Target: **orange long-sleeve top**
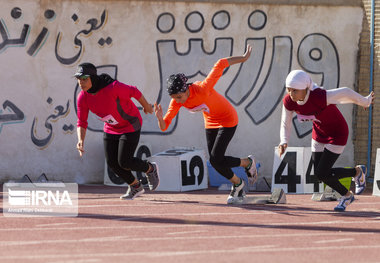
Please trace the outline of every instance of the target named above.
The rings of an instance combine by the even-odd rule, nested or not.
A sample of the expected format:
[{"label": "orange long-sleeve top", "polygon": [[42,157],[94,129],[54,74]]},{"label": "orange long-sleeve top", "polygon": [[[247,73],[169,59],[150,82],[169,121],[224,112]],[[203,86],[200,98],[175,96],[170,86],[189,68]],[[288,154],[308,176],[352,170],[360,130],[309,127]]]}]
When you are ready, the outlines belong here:
[{"label": "orange long-sleeve top", "polygon": [[189,96],[185,103],[177,103],[173,98],[170,103],[168,110],[163,119],[165,120],[166,128],[162,131],[165,131],[169,126],[173,118],[175,117],[182,106],[192,111],[197,111],[202,110],[203,112],[205,128],[207,129],[211,128],[232,127],[236,126],[238,123],[238,116],[235,109],[225,97],[214,90],[214,86],[222,75],[225,68],[229,66],[227,59],[219,59],[216,63],[206,78],[202,81],[195,82],[189,86],[190,95]]}]

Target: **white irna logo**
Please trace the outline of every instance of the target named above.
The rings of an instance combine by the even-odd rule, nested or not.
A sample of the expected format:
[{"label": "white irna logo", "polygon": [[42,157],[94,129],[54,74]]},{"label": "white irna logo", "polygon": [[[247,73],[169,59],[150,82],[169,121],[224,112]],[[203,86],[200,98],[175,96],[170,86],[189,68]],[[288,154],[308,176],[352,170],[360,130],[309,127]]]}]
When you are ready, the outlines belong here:
[{"label": "white irna logo", "polygon": [[30,205],[42,205],[49,206],[53,204],[57,206],[68,205],[73,205],[73,204],[68,191],[66,190],[62,192],[58,191],[58,190],[54,192],[50,190],[46,191],[42,190],[34,190],[30,191],[20,190],[14,190],[8,189],[8,201],[10,205],[17,205],[21,206]]}]

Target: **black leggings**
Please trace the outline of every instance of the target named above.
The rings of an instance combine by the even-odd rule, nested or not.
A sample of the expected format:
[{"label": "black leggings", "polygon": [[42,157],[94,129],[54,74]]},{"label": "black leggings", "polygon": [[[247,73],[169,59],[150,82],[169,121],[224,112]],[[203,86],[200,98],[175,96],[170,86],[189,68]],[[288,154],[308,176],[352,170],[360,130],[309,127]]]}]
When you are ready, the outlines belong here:
[{"label": "black leggings", "polygon": [[233,177],[234,174],[230,167],[236,167],[240,166],[240,158],[233,157],[229,156],[224,156],[229,143],[231,140],[236,130],[237,126],[234,127],[209,129],[206,129],[206,137],[209,155],[210,155],[210,162],[213,167],[223,176],[229,180]]},{"label": "black leggings", "polygon": [[339,179],[349,177],[354,177],[356,174],[356,168],[332,168],[332,167],[340,155],[332,152],[326,149],[322,152],[312,152],[312,157],[314,164],[314,173],[320,180],[343,196],[347,194],[348,190],[340,183]]},{"label": "black leggings", "polygon": [[105,157],[108,165],[116,175],[122,178],[127,184],[131,184],[134,182],[135,178],[131,172],[131,171],[136,171],[147,172],[149,168],[149,163],[133,156],[138,144],[140,136],[140,130],[135,132],[122,134],[119,135],[115,134],[104,133],[103,140],[104,138],[104,145]]}]

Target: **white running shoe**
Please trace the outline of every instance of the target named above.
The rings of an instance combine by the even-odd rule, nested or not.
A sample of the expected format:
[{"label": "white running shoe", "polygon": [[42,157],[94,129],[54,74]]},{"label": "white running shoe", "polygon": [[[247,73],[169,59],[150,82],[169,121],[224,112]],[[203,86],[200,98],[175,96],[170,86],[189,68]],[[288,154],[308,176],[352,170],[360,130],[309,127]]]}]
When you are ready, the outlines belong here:
[{"label": "white running shoe", "polygon": [[351,191],[351,195],[348,197],[346,197],[342,196],[340,200],[338,205],[334,208],[334,211],[341,212],[345,211],[346,207],[350,204],[355,200],[354,195]]},{"label": "white running shoe", "polygon": [[252,185],[255,183],[258,178],[258,174],[256,166],[256,162],[254,157],[253,155],[249,155],[248,158],[251,162],[250,166],[247,168],[245,168],[245,171],[247,175],[249,184]]},{"label": "white running shoe", "polygon": [[360,172],[359,172],[358,176],[354,177],[355,185],[355,194],[360,195],[365,190],[366,184],[367,169],[365,165],[359,165],[355,167],[358,168],[359,168]]},{"label": "white running shoe", "polygon": [[137,186],[129,186],[127,191],[125,195],[120,196],[120,199],[125,200],[132,200],[137,197],[143,194],[145,191],[141,183],[138,183],[140,184],[136,187]]},{"label": "white running shoe", "polygon": [[146,172],[148,184],[150,190],[153,191],[159,186],[160,179],[159,176],[158,167],[156,163],[155,162],[151,162],[153,163],[149,163],[152,165],[153,169],[151,172],[147,173]]},{"label": "white running shoe", "polygon": [[241,183],[239,186],[235,186],[233,183],[230,194],[227,199],[227,204],[233,204],[238,203],[243,201],[245,196],[246,196],[244,189],[244,182],[241,178]]}]

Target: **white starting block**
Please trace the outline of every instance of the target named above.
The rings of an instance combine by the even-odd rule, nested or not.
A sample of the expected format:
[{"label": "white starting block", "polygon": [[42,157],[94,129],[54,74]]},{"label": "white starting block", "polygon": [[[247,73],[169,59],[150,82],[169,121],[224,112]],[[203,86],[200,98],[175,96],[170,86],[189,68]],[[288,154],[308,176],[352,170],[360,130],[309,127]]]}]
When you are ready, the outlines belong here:
[{"label": "white starting block", "polygon": [[190,148],[174,148],[154,155],[149,158],[151,162],[155,162],[158,167],[160,179],[160,183],[155,191],[173,191],[178,192],[195,190],[206,189],[208,186],[208,172],[206,162],[205,153],[203,150]]},{"label": "white starting block", "polygon": [[341,197],[341,195],[330,187],[328,186],[326,186],[324,191],[321,193],[315,193],[313,194],[311,199],[314,201],[336,201],[340,199]]},{"label": "white starting block", "polygon": [[[110,169],[105,160],[104,177],[104,185],[113,186],[125,186],[127,187],[128,185],[123,179],[119,177]],[[152,154],[151,153],[151,147],[148,143],[140,142],[137,147],[134,156],[144,160],[149,158]],[[132,171],[133,175],[144,184],[146,184],[146,178],[144,173]]]},{"label": "white starting block", "polygon": [[11,186],[24,185],[22,184],[28,185],[28,184],[32,187],[39,187],[43,188],[54,187],[65,187],[65,184],[61,181],[53,181],[48,179],[45,173],[43,173],[34,181],[32,181],[29,176],[25,174],[21,179],[17,180],[10,180],[5,184],[9,184],[7,185]]},{"label": "white starting block", "polygon": [[299,194],[310,193],[319,193],[323,191],[323,183],[320,183],[318,179],[314,175],[314,171],[311,158],[311,151],[310,147],[288,147],[284,154],[280,157],[278,153],[278,147],[275,147],[274,152],[274,158],[272,178],[272,189],[279,188],[283,189],[287,193],[295,193]]},{"label": "white starting block", "polygon": [[[380,196],[380,148],[378,148],[377,151],[376,157],[375,172],[373,184],[373,193],[371,193],[375,196]],[[368,169],[370,169],[369,166]]]},{"label": "white starting block", "polygon": [[271,195],[266,195],[250,196],[246,196],[243,201],[242,204],[285,204],[287,203],[286,196],[283,189],[277,188],[278,189],[274,189]]}]

